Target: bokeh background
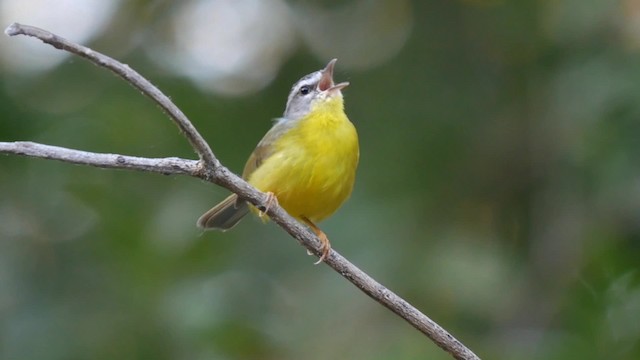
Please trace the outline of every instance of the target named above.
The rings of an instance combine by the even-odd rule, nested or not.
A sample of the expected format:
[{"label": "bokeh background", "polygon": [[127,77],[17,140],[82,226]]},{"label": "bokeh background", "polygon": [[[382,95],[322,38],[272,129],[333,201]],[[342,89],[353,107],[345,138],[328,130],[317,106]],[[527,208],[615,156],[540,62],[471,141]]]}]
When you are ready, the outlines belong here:
[{"label": "bokeh background", "polygon": [[[347,112],[361,135],[361,160],[355,192],[349,202],[322,226],[339,252],[440,323],[484,359],[639,359],[640,351],[640,0],[416,0],[306,1],[262,0],[117,1],[113,0],[0,0],[0,28],[15,21],[42,27],[110,55],[132,66],[159,86],[189,116],[224,164],[239,173],[250,151],[282,111],[291,84],[337,56],[336,80],[352,82],[345,92]],[[275,225],[248,218],[232,231],[202,233],[194,226],[197,217],[229,192],[192,178],[92,168],[13,156],[0,156],[0,359],[450,359],[441,349],[325,266],[313,266],[314,258]],[[149,100],[106,71],[27,37],[0,38],[0,141],[27,140],[91,151],[154,157],[196,157],[178,130]]]}]

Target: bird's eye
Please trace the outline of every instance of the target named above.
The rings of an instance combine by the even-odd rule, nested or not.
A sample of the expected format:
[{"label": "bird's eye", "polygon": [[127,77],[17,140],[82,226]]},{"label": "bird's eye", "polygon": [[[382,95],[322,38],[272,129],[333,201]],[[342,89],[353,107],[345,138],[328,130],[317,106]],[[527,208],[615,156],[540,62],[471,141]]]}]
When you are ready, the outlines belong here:
[{"label": "bird's eye", "polygon": [[302,95],[307,95],[310,91],[311,90],[309,86],[307,85],[305,85],[300,88],[299,93]]}]

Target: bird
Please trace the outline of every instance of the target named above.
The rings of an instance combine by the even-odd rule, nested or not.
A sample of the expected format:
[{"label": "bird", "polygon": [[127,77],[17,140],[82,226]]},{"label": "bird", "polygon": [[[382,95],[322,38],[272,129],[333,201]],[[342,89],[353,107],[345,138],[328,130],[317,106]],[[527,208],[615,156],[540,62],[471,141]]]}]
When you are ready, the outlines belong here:
[{"label": "bird", "polygon": [[321,255],[316,264],[324,261],[330,256],[331,244],[326,234],[316,224],[332,215],[350,196],[354,186],[359,158],[359,144],[357,131],[345,112],[342,91],[350,82],[334,83],[333,76],[336,59],[332,59],[324,68],[304,76],[293,85],[289,94],[283,116],[277,119],[252,152],[244,167],[242,177],[250,184],[267,195],[266,207],[258,210],[234,193],[202,215],[197,222],[197,226],[205,230],[214,229],[224,231],[231,229],[251,210],[263,218],[271,205],[277,203],[292,216],[306,225],[315,233],[321,243]]}]

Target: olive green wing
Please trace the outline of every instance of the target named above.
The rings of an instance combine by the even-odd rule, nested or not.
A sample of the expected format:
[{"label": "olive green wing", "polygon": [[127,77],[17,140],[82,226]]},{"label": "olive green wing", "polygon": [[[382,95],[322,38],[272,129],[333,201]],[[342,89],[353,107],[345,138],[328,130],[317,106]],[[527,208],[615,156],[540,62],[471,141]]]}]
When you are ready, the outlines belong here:
[{"label": "olive green wing", "polygon": [[294,121],[285,119],[278,119],[276,123],[265,135],[258,144],[250,156],[245,165],[242,176],[246,181],[254,171],[268,158],[276,151],[275,142],[292,127],[295,123]]}]

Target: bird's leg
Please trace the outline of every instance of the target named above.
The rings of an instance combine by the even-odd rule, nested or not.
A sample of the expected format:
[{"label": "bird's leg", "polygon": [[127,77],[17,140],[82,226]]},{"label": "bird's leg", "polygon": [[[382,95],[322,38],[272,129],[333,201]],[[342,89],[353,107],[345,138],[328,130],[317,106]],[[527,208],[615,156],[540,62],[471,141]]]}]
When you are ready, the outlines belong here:
[{"label": "bird's leg", "polygon": [[278,205],[278,201],[277,198],[273,192],[266,192],[267,200],[266,198],[265,205],[260,207],[259,210],[259,216],[261,219],[265,216],[268,211],[274,204]]},{"label": "bird's leg", "polygon": [[330,253],[331,249],[331,245],[329,240],[325,233],[320,229],[310,220],[303,216],[301,218],[305,224],[309,226],[319,239],[321,243],[322,254],[318,261],[313,264],[317,264],[316,265],[326,260]]}]

